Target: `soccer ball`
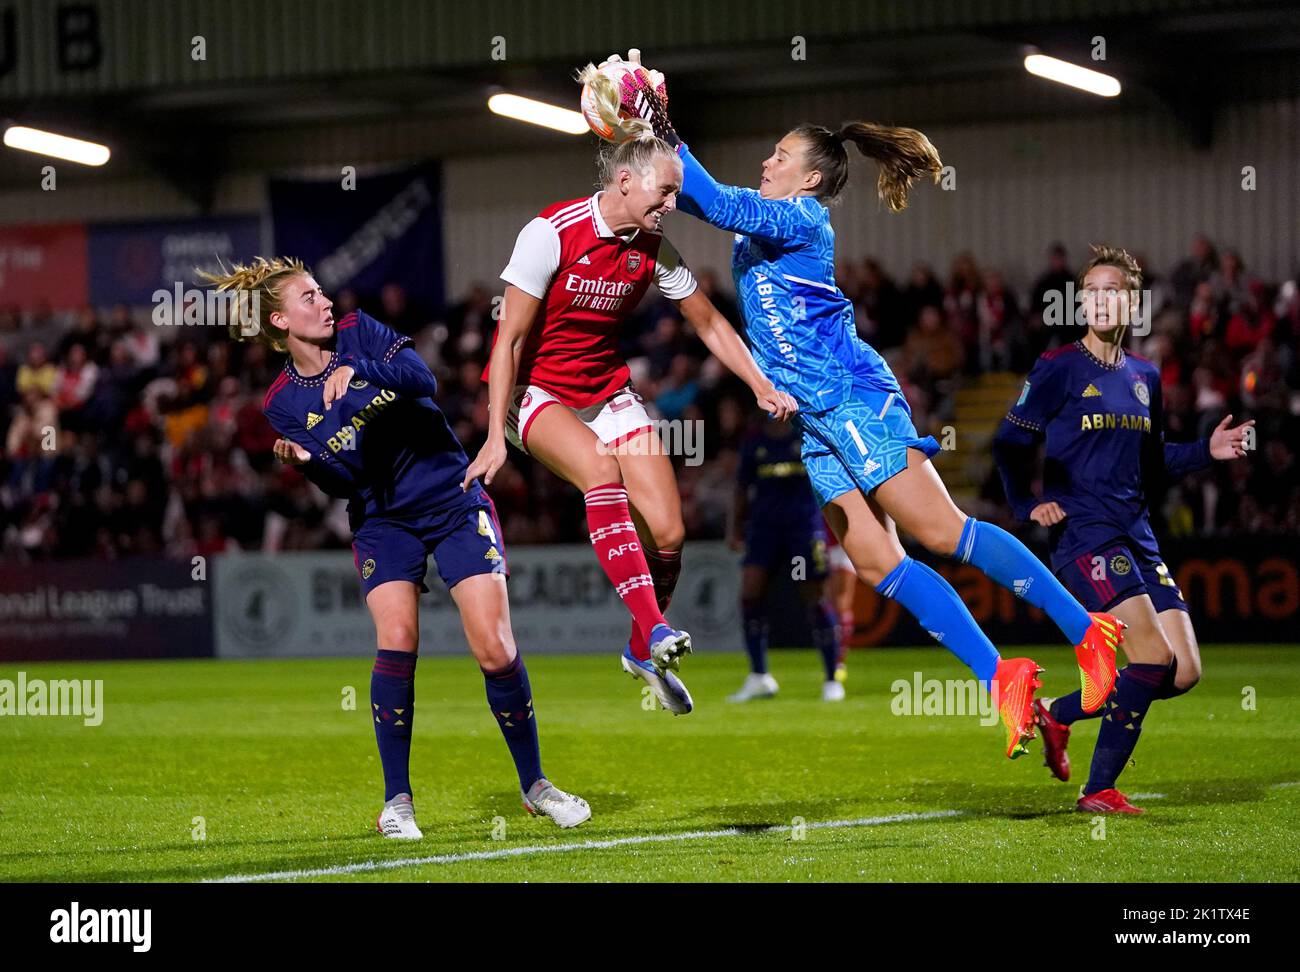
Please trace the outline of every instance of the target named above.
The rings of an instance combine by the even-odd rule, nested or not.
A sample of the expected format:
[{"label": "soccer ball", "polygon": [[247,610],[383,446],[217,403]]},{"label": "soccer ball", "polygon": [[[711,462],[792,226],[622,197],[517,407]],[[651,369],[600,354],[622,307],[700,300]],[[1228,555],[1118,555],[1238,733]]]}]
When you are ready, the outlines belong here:
[{"label": "soccer ball", "polygon": [[605,84],[595,78],[589,78],[583,85],[580,98],[580,109],[591,130],[602,139],[613,142],[622,142],[639,133],[636,127],[630,127],[625,123],[642,117],[639,108],[643,106],[638,88],[640,84],[648,84],[654,87],[666,105],[667,95],[663,75],[614,56],[601,67],[584,73],[593,73],[610,82]]},{"label": "soccer ball", "polygon": [[[612,105],[610,97],[599,98],[592,80],[583,84],[580,99],[580,108],[591,130],[602,139],[617,142],[623,141],[630,133],[610,117]],[[630,109],[635,93],[633,78],[634,67],[626,62],[614,61],[596,71],[611,83],[618,97],[617,110],[618,123],[638,116]]]}]

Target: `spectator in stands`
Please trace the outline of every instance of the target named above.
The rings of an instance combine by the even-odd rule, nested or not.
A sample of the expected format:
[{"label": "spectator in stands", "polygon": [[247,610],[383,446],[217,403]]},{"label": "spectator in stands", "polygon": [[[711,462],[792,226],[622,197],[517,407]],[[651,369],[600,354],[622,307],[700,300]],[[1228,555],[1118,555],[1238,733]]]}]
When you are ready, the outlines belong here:
[{"label": "spectator in stands", "polygon": [[1212,243],[1204,233],[1198,233],[1193,238],[1190,256],[1176,266],[1170,277],[1176,304],[1181,307],[1189,307],[1196,293],[1198,284],[1209,282],[1219,267],[1218,255]]},{"label": "spectator in stands", "polygon": [[35,389],[46,397],[53,394],[58,371],[55,365],[49,361],[44,344],[39,341],[34,341],[29,345],[25,362],[17,371],[16,390],[19,396],[24,396],[28,390]]},{"label": "spectator in stands", "polygon": [[1056,334],[1044,325],[1044,311],[1050,301],[1059,300],[1069,313],[1073,313],[1073,305],[1065,304],[1067,292],[1072,292],[1076,276],[1069,266],[1067,249],[1061,242],[1054,242],[1047,250],[1047,265],[1034,284],[1026,321],[1026,356],[1032,362],[1055,341],[1073,341],[1079,334],[1066,330],[1065,334]]},{"label": "spectator in stands", "polygon": [[90,359],[88,345],[81,343],[74,343],[69,346],[63,366],[57,371],[53,394],[56,406],[59,410],[61,423],[67,428],[79,431],[83,428],[82,412],[95,390],[99,375],[99,369],[94,360]]},{"label": "spectator in stands", "polygon": [[902,308],[904,327],[909,330],[917,325],[923,308],[928,306],[942,308],[944,300],[944,290],[931,267],[924,263],[916,263],[911,270],[908,283],[902,294]]}]

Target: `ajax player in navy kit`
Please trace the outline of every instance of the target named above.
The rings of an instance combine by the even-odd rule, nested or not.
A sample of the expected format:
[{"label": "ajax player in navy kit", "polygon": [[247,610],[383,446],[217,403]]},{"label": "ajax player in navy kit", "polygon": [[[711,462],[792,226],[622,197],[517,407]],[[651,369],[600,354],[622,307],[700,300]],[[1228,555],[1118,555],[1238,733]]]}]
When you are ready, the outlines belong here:
[{"label": "ajax player in navy kit", "polygon": [[[1060,698],[1035,700],[1034,711],[1043,736],[1047,765],[1060,780],[1070,778],[1066,747],[1072,722],[1095,715],[1102,719],[1088,781],[1077,807],[1090,812],[1140,813],[1114,785],[1136,746],[1150,703],[1185,693],[1198,681],[1201,669],[1198,645],[1182,595],[1163,561],[1149,523],[1149,503],[1160,478],[1180,476],[1208,466],[1213,459],[1242,458],[1248,422],[1230,429],[1227,415],[1208,439],[1184,444],[1164,443],[1161,380],[1156,366],[1124,350],[1122,341],[1141,286],[1141,271],[1127,251],[1098,245],[1078,281],[1089,328],[1083,339],[1041,355],[995,437],[994,452],[1010,503],[1019,517],[1050,528],[1052,570],[1089,612],[1111,612],[1128,625],[1124,648],[1129,664],[1120,671],[1113,691],[1099,710],[1086,714],[1077,691]],[[1038,443],[1046,441],[1042,497],[1031,493],[1032,465]]]},{"label": "ajax player in navy kit", "polygon": [[826,525],[801,458],[801,440],[791,422],[766,422],[742,441],[732,517],[731,542],[734,549],[744,548],[741,587],[741,606],[745,645],[751,670],[740,690],[728,697],[732,703],[775,696],[780,687],[768,669],[769,611],[765,602],[770,579],[781,571],[789,572],[806,611],[811,641],[822,659],[825,677],[822,690],[822,701],[837,702],[845,698],[844,686],[837,676],[841,658],[837,617],[825,595],[830,567]]},{"label": "ajax player in navy kit", "polygon": [[591,817],[588,803],[553,786],[542,773],[530,680],[510,630],[505,553],[491,501],[476,480],[462,488],[468,458],[433,399],[436,380],[407,338],[359,311],[335,322],[331,303],[304,265],[295,259],[257,260],[207,278],[220,290],[242,290],[256,296],[256,339],[289,356],[266,395],[263,411],[279,436],[273,451],[329,495],[347,498],[355,559],[365,598],[376,627],[378,650],[371,681],[371,710],[385,781],[385,803],[376,825],[386,838],[422,838],[414,817],[409,770],[418,630],[418,602],[430,553],[461,615],[468,643],[484,675],[489,705],[515,762],[525,808],[569,828]]}]

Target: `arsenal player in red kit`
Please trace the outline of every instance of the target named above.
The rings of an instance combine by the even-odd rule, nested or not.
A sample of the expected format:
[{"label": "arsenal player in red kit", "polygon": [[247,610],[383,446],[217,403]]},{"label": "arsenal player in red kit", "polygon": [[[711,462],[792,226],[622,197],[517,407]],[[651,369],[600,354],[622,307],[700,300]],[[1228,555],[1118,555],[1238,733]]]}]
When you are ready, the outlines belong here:
[{"label": "arsenal player in red kit", "polygon": [[712,353],[751,388],[760,407],[778,419],[788,418],[798,407],[761,372],[738,334],[698,288],[694,277],[659,230],[662,217],[673,210],[682,179],[681,162],[666,142],[644,135],[605,150],[600,161],[602,190],[591,196],[549,205],[520,232],[510,261],[501,276],[507,282],[503,310],[484,377],[489,386],[490,420],[488,440],[466,472],[466,485],[479,476],[489,485],[506,458],[506,440],[585,493],[589,535],[603,569],[633,616],[632,635],[621,660],[624,670],[651,685],[663,707],[677,715],[691,712],[692,699],[674,671],[691,648],[690,634],[673,629],[663,618],[678,577],[685,528],[672,464],[657,441],[645,441],[657,432],[618,352],[617,332],[653,282],[670,298]]}]

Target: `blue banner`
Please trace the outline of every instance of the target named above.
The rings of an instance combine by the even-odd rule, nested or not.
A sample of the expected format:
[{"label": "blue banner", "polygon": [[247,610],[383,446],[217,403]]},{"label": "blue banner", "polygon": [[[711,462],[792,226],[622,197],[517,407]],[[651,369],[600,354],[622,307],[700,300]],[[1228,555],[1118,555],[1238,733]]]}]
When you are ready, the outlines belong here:
[{"label": "blue banner", "polygon": [[400,284],[412,302],[434,310],[443,307],[443,294],[440,169],[436,163],[427,163],[387,174],[349,179],[342,176],[323,181],[272,180],[269,187],[276,253],[300,257],[311,267],[320,285],[331,298],[342,288],[353,289],[363,301],[374,299],[386,283]]},{"label": "blue banner", "polygon": [[233,262],[248,260],[262,251],[259,219],[252,217],[94,224],[89,227],[88,240],[89,298],[92,303],[103,305],[115,303],[149,304],[156,290],[173,291],[178,283],[185,289],[201,286],[195,268],[214,269],[219,262],[228,266]]}]

